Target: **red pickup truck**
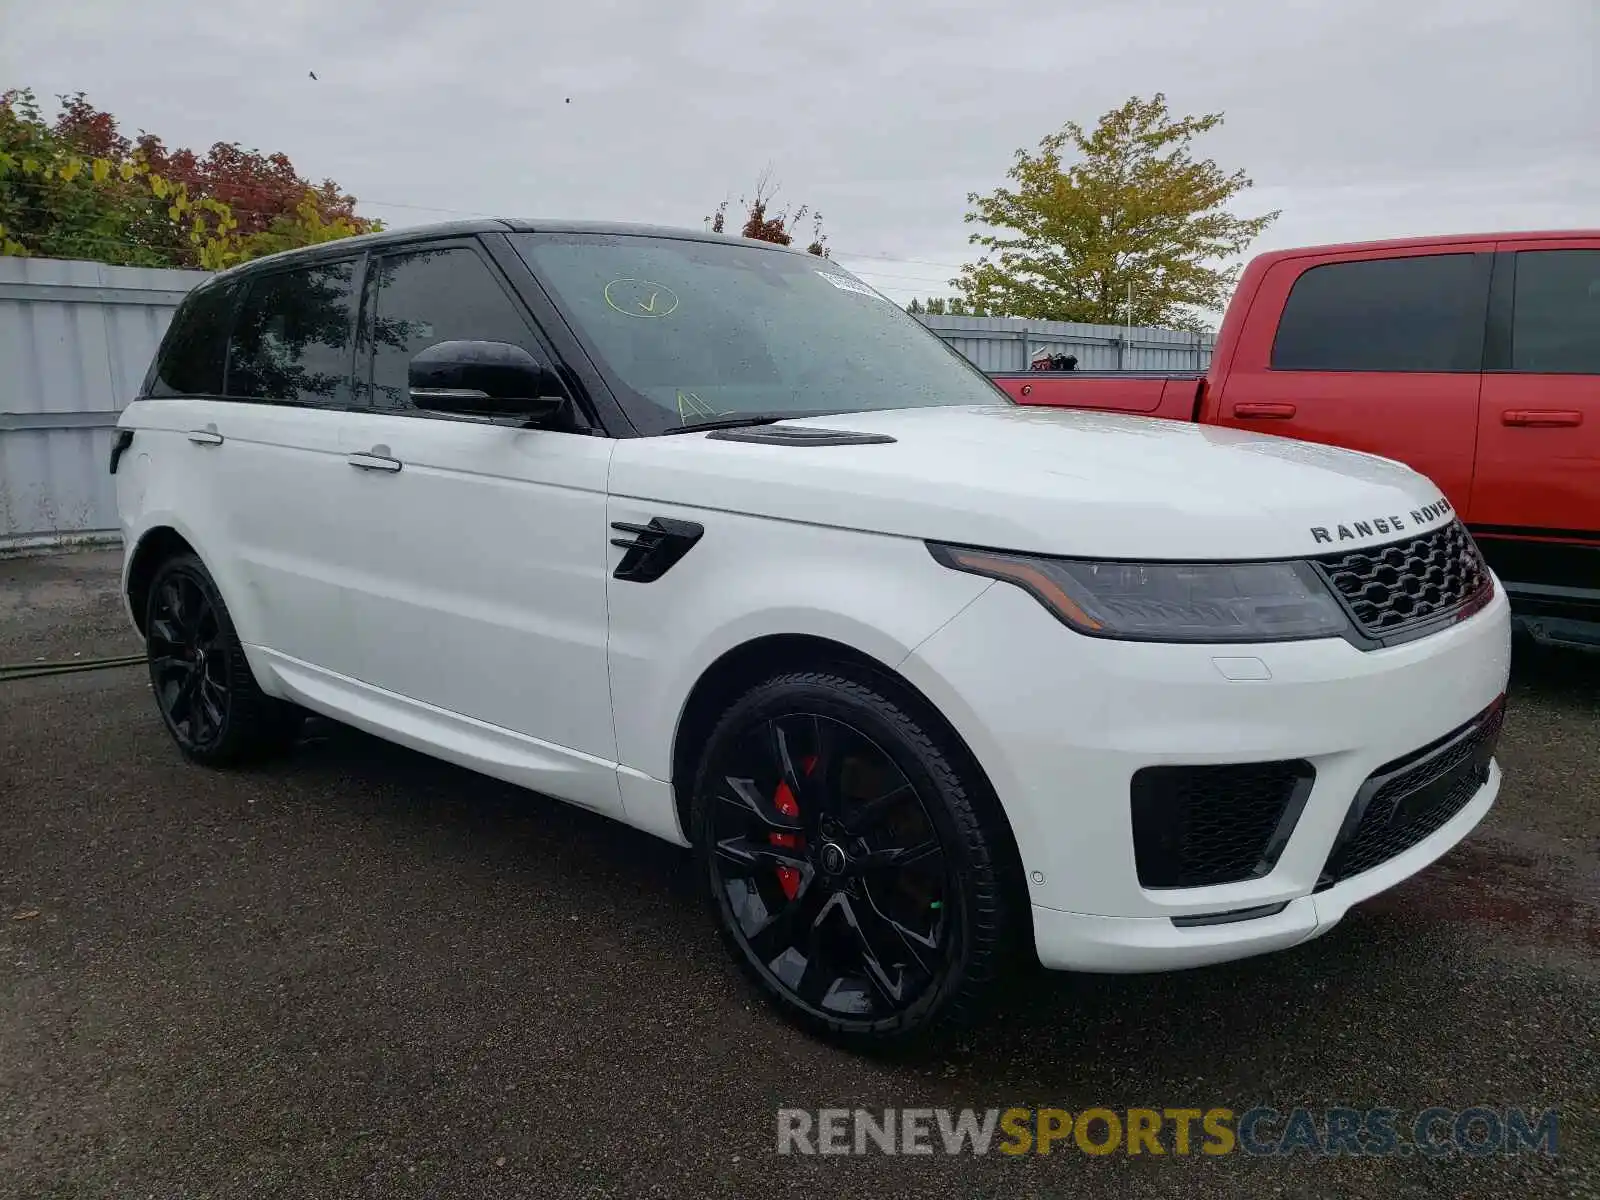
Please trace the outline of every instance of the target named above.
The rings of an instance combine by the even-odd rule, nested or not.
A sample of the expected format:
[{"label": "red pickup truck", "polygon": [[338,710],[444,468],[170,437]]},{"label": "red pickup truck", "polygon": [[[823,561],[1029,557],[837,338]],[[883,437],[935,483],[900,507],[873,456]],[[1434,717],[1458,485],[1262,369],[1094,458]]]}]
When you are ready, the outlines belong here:
[{"label": "red pickup truck", "polygon": [[1434,480],[1468,525],[1508,591],[1521,625],[1541,641],[1600,648],[1600,231],[1436,237],[1292,249],[1261,254],[1247,266],[1223,320],[1207,374],[1044,372],[994,375],[996,382],[1022,403],[1118,411],[1255,430],[1358,449],[1405,462]]}]

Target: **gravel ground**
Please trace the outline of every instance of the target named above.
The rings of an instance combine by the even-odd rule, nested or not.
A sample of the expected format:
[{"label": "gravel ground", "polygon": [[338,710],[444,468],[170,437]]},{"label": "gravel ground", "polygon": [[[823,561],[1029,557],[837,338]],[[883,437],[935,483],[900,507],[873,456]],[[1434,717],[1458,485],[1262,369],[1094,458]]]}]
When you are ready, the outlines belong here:
[{"label": "gravel ground", "polygon": [[[1176,975],[1108,978],[1035,974],[1015,984],[992,1023],[943,1053],[889,1063],[855,1058],[806,1040],[755,1004],[724,961],[679,851],[610,822],[321,722],[287,760],[251,772],[217,773],[183,764],[161,726],[138,668],[0,684],[0,1196],[907,1196],[1600,1196],[1600,660],[1520,652],[1503,758],[1508,783],[1483,828],[1433,869],[1357,911],[1325,938],[1284,954]],[[778,1156],[775,1134],[778,1107],[1294,1107],[1561,1107],[1560,1153],[1470,1159],[1082,1155]],[[136,651],[116,603],[116,555],[94,552],[0,563],[0,664]]]}]

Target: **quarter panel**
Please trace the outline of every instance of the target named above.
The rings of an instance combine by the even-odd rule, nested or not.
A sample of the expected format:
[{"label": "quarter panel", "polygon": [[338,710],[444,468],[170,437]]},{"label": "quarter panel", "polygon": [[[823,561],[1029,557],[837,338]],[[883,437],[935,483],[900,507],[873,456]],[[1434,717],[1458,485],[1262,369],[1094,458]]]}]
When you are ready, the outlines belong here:
[{"label": "quarter panel", "polygon": [[216,423],[219,414],[233,406],[217,400],[135,400],[122,414],[117,427],[134,431],[134,440],[114,476],[124,549],[123,586],[126,594],[127,573],[139,544],[149,531],[162,527],[172,528],[194,548],[215,580],[242,640],[253,641],[263,625],[257,596],[247,585],[240,558],[232,552],[226,515],[215,496],[221,481],[215,447],[200,447],[187,440],[187,431]]}]

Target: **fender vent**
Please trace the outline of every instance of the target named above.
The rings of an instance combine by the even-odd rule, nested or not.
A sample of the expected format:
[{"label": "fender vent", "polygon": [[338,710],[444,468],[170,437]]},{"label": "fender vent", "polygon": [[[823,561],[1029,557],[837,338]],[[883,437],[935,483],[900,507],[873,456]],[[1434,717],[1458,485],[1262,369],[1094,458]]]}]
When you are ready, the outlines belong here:
[{"label": "fender vent", "polygon": [[627,551],[613,572],[614,579],[647,583],[658,579],[689,552],[705,532],[699,523],[670,518],[654,517],[645,525],[623,522],[612,522],[612,529],[627,536],[612,538],[610,543]]},{"label": "fender vent", "polygon": [[717,440],[793,446],[831,446],[881,444],[894,443],[897,439],[885,434],[873,434],[805,426],[767,425],[763,426],[718,430],[707,434],[707,440]]}]

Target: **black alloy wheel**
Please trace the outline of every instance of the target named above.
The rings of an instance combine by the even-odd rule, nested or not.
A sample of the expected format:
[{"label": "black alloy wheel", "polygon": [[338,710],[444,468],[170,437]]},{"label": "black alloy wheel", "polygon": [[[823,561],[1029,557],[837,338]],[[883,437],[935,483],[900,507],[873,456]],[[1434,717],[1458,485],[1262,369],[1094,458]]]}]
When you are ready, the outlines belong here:
[{"label": "black alloy wheel", "polygon": [[194,761],[223,766],[280,749],[292,741],[302,719],[299,710],[265,695],[257,685],[215,582],[197,557],[189,553],[171,558],[155,572],[147,597],[145,632],[151,684],[163,721],[182,752]]},{"label": "black alloy wheel", "polygon": [[990,836],[960,775],[937,741],[877,682],[826,673],[804,673],[769,680],[734,705],[713,734],[698,778],[695,831],[715,914],[734,958],[786,1015],[814,1031],[857,1045],[900,1043],[929,1031],[971,1008],[988,977],[1000,938],[999,887]]},{"label": "black alloy wheel", "polygon": [[232,686],[227,652],[220,642],[221,627],[217,612],[198,578],[188,572],[169,572],[153,590],[147,629],[148,650],[152,682],[161,711],[176,740],[187,750],[205,751],[220,738],[230,709]]}]

